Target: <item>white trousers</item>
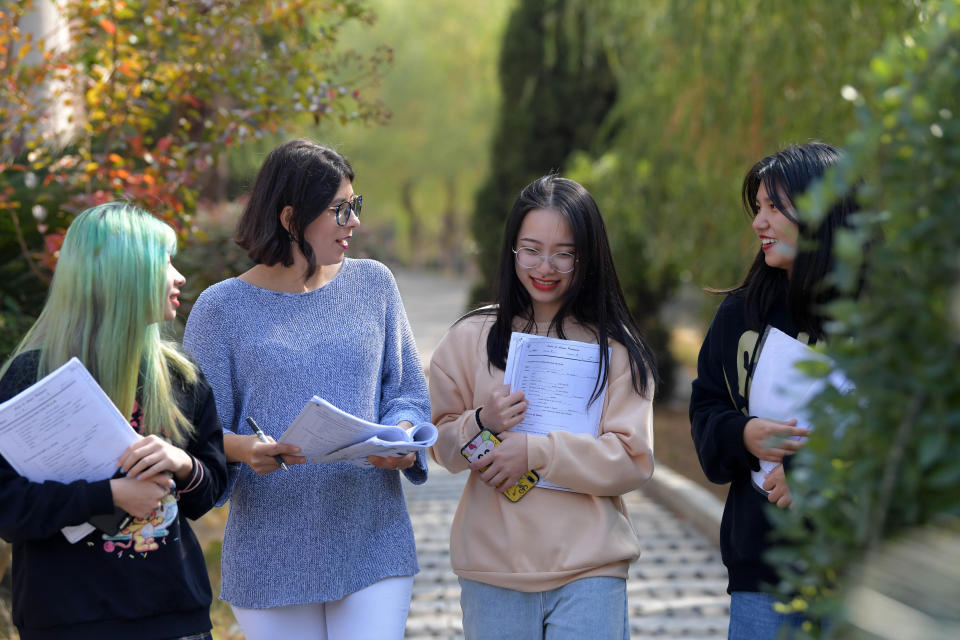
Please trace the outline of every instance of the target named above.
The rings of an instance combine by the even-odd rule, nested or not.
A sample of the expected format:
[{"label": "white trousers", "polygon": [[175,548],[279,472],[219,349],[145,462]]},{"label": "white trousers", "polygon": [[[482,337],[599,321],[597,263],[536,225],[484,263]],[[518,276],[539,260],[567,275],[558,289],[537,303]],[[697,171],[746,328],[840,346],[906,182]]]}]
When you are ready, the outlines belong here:
[{"label": "white trousers", "polygon": [[387,578],[336,601],[259,609],[249,609],[232,606],[233,613],[247,640],[275,640],[280,637],[286,640],[403,640],[412,593],[413,576]]}]

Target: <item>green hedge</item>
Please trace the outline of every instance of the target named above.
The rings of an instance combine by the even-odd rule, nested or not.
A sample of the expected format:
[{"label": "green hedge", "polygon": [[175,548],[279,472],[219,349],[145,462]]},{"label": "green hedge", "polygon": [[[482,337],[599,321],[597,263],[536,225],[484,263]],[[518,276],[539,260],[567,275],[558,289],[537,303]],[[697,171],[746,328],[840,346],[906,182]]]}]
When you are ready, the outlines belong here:
[{"label": "green hedge", "polygon": [[[788,576],[780,589],[790,595],[790,608],[843,621],[847,579],[863,554],[917,526],[940,526],[960,516],[960,330],[960,292],[958,288],[960,232],[960,1],[926,2],[919,27],[888,42],[856,86],[845,86],[842,94],[854,104],[859,124],[846,143],[851,160],[819,185],[804,203],[811,216],[818,216],[832,197],[862,179],[860,198],[864,209],[854,230],[838,239],[836,281],[851,295],[865,272],[865,287],[858,299],[836,302],[830,311],[836,319],[827,351],[856,385],[856,392],[845,396],[826,391],[815,404],[813,437],[797,456],[790,480],[794,498],[793,509],[770,511],[787,543],[770,554]],[[831,628],[832,635],[846,638],[854,630],[840,621]],[[936,594],[931,587],[927,600],[933,608]],[[813,624],[808,631],[817,638],[820,633]]]}]

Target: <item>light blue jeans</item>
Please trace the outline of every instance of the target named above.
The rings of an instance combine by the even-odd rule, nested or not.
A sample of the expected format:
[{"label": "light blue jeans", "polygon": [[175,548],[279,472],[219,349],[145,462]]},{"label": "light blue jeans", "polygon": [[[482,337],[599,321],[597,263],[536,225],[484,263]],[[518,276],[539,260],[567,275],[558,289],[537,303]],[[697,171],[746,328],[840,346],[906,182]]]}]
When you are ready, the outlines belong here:
[{"label": "light blue jeans", "polygon": [[478,582],[460,578],[464,633],[466,640],[484,640],[503,638],[513,640],[580,640],[587,638],[598,640],[629,640],[630,634],[627,613],[626,583],[624,579],[611,577],[596,577],[577,580],[553,590],[531,593],[497,587]]},{"label": "light blue jeans", "polygon": [[730,620],[728,632],[728,640],[773,640],[792,637],[792,631],[798,629],[806,619],[801,613],[783,614],[775,611],[774,604],[778,600],[772,595],[759,592],[748,592],[736,591],[731,594],[730,609]]}]

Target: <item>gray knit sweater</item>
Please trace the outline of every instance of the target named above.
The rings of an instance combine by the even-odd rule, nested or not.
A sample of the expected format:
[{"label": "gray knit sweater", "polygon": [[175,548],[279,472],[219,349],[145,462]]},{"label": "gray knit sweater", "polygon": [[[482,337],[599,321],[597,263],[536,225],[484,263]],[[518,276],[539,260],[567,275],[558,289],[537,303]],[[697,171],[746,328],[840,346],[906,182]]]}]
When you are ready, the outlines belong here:
[{"label": "gray knit sweater", "polygon": [[[241,434],[252,433],[243,420],[251,415],[268,435],[278,438],[314,394],[361,418],[385,424],[429,422],[429,398],[423,370],[396,284],[390,271],[377,261],[346,259],[335,279],[316,291],[296,294],[269,291],[232,278],[211,286],[197,299],[187,322],[183,346],[196,357],[212,388],[224,429]],[[231,501],[223,545],[221,598],[243,608],[260,608],[336,600],[387,577],[413,575],[418,571],[413,534],[397,471],[359,468],[345,462],[333,464],[302,464],[261,477],[244,464],[230,464],[230,483],[220,502]],[[423,456],[404,474],[416,485],[427,480]]]}]

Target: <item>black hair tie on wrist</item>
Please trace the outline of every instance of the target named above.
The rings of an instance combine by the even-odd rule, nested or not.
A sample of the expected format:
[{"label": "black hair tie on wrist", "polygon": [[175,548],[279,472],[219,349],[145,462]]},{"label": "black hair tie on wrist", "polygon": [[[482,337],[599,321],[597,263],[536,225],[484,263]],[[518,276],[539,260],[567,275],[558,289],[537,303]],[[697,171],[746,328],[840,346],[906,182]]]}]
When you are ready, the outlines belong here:
[{"label": "black hair tie on wrist", "polygon": [[482,409],[482,407],[478,407],[475,412],[475,419],[480,429],[484,429],[485,428],[483,424],[480,419],[480,413]]}]

